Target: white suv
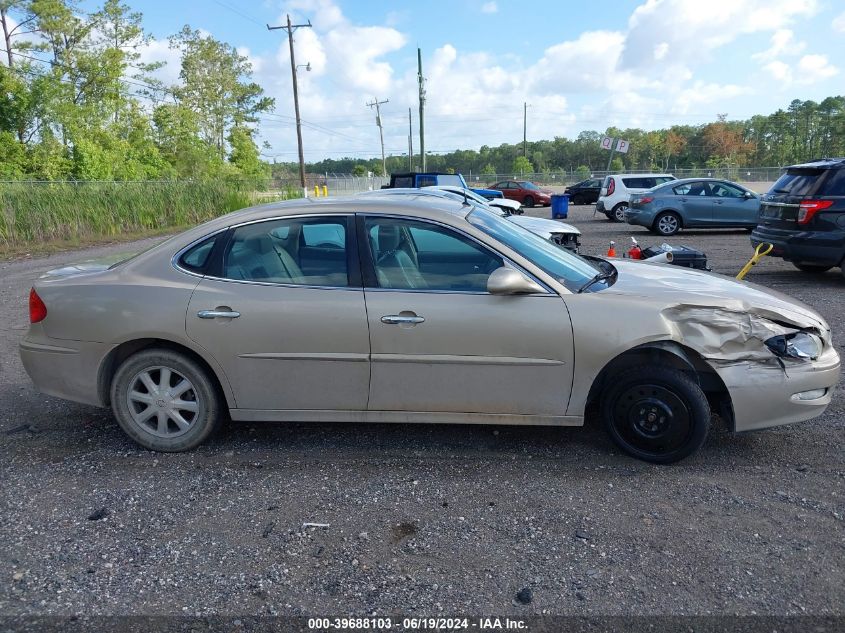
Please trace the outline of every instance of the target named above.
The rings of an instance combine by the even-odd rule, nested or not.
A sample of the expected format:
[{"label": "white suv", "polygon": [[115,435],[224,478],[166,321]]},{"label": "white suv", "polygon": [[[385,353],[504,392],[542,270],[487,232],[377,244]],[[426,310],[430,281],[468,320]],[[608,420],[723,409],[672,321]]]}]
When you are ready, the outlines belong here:
[{"label": "white suv", "polygon": [[596,211],[604,213],[610,221],[625,222],[625,212],[629,205],[631,193],[641,193],[656,186],[676,179],[672,174],[620,174],[607,176],[604,180],[596,206]]}]

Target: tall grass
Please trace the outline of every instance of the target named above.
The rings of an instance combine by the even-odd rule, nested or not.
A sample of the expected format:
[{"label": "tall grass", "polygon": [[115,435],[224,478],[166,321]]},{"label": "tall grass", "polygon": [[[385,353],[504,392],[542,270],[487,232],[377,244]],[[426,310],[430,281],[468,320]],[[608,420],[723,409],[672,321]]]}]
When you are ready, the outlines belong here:
[{"label": "tall grass", "polygon": [[0,251],[53,241],[110,238],[124,234],[140,234],[193,225],[243,207],[298,195],[295,189],[281,192],[276,196],[257,195],[252,183],[167,181],[161,182],[0,182]]}]

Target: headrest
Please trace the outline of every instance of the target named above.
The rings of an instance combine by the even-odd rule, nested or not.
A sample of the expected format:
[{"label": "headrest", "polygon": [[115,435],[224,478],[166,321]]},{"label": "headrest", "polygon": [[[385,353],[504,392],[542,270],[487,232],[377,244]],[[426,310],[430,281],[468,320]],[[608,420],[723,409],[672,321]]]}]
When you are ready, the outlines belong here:
[{"label": "headrest", "polygon": [[399,227],[396,225],[390,224],[378,225],[378,232],[377,234],[379,254],[395,250],[399,247],[401,240],[401,235]]},{"label": "headrest", "polygon": [[265,234],[261,234],[249,238],[245,240],[244,245],[251,251],[260,254],[265,254],[274,250],[273,247],[272,242],[269,236]]}]

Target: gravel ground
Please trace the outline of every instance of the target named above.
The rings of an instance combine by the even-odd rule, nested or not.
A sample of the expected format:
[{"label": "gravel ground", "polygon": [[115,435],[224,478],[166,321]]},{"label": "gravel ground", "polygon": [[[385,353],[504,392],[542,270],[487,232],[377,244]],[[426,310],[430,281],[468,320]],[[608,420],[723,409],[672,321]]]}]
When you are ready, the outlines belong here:
[{"label": "gravel ground", "polygon": [[[150,614],[250,616],[272,614],[338,616],[354,614],[479,615],[790,614],[845,615],[845,400],[840,390],[826,414],[813,421],[739,437],[716,429],[699,455],[671,467],[652,466],[621,455],[594,423],[582,429],[318,424],[232,424],[205,446],[189,454],[156,454],[140,450],[123,435],[108,412],[36,394],[21,366],[16,347],[26,328],[26,298],[31,283],[44,269],[128,248],[124,244],[0,265],[0,615]],[[797,297],[818,309],[833,326],[836,344],[845,343],[845,281],[838,271],[810,277],[773,258],[758,265],[748,278]],[[751,253],[747,232],[697,231],[670,240],[705,250],[715,271],[734,275]],[[574,207],[568,221],[582,228],[586,252],[603,252],[612,238],[624,249],[633,233],[646,245],[663,241],[638,229],[592,217],[592,207]],[[548,217],[549,208],[530,211]]]}]

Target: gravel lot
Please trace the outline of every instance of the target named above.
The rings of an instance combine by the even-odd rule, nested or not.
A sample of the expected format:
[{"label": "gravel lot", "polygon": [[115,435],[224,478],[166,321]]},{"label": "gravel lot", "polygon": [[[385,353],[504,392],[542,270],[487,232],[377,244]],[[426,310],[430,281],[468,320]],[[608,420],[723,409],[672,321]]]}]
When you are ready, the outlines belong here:
[{"label": "gravel lot", "polygon": [[[68,262],[143,246],[141,242],[0,264],[0,615],[149,614],[250,616],[272,614],[336,616],[355,614],[477,615],[786,614],[845,615],[845,398],[840,390],[826,414],[814,421],[738,437],[716,429],[699,455],[667,468],[649,465],[621,455],[594,424],[582,429],[316,424],[232,424],[207,445],[189,454],[169,455],[141,451],[118,429],[109,412],[36,394],[20,364],[16,347],[26,328],[26,296],[39,273]],[[766,259],[747,278],[797,297],[819,310],[833,326],[836,344],[845,344],[845,281],[838,271],[811,277],[776,259]],[[696,231],[669,240],[705,250],[716,272],[734,275],[752,253],[746,232]],[[586,252],[604,252],[610,239],[625,250],[633,233],[646,245],[663,241],[641,229],[592,217],[592,207],[575,207],[568,221],[582,228]],[[530,211],[548,217],[549,208]],[[312,521],[329,527],[302,527]]]}]

